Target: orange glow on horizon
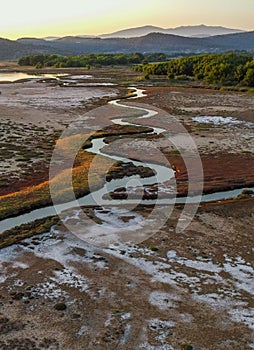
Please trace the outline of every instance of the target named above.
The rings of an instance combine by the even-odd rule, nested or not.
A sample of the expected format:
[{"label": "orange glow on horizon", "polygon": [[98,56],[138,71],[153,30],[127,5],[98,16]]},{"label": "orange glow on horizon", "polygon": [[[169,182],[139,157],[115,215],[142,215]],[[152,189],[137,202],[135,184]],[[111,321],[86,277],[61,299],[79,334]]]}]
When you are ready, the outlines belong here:
[{"label": "orange glow on horizon", "polygon": [[22,37],[37,37],[79,35],[97,35],[109,33],[123,29],[148,25],[152,25],[167,28],[172,28],[183,25],[198,25],[202,23],[209,25],[219,25],[232,28],[250,30],[254,30],[253,20],[254,6],[254,0],[223,0],[213,0],[213,2],[205,2],[202,0],[192,0],[190,6],[190,0],[151,0],[148,2],[145,0],[133,1],[135,0],[117,0],[98,1],[94,0],[74,0],[70,3],[65,0],[56,0],[53,2],[49,0],[44,0],[43,6],[38,7],[34,6],[34,1],[30,0],[13,0],[5,3],[0,13],[0,37],[15,39]]}]

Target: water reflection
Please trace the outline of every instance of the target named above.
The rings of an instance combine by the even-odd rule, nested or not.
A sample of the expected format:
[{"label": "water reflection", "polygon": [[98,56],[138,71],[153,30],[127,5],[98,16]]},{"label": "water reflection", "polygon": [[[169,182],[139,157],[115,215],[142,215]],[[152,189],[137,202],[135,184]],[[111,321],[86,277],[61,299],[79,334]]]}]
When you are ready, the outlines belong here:
[{"label": "water reflection", "polygon": [[66,76],[66,74],[30,74],[19,72],[11,72],[9,73],[0,73],[0,82],[13,82],[24,79],[32,79],[51,78],[49,79],[53,78],[57,79],[61,77]]}]

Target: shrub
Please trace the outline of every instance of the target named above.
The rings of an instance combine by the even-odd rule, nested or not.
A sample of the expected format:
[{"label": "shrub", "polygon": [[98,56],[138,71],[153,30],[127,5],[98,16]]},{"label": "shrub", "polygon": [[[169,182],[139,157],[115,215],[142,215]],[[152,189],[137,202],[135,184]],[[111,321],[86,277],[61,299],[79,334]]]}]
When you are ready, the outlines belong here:
[{"label": "shrub", "polygon": [[67,308],[66,304],[62,302],[57,304],[53,307],[58,311],[65,311]]},{"label": "shrub", "polygon": [[188,344],[183,344],[181,348],[183,350],[193,350],[194,349],[192,345]]},{"label": "shrub", "polygon": [[150,247],[151,251],[156,252],[159,250],[157,247],[151,247],[151,249]]}]

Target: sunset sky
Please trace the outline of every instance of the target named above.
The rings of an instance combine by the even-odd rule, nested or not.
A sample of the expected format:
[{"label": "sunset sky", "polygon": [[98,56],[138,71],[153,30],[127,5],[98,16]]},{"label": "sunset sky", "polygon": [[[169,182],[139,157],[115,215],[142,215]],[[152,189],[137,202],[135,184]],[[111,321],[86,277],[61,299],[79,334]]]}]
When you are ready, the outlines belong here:
[{"label": "sunset sky", "polygon": [[54,36],[96,34],[109,33],[117,30],[149,24],[166,28],[174,27],[182,25],[195,25],[203,23],[209,25],[219,25],[241,29],[254,30],[254,22],[253,18],[254,10],[254,0],[163,0],[67,0],[44,0],[39,2],[32,0],[9,0],[2,3],[0,14],[0,37],[14,39],[27,36],[39,37]]}]

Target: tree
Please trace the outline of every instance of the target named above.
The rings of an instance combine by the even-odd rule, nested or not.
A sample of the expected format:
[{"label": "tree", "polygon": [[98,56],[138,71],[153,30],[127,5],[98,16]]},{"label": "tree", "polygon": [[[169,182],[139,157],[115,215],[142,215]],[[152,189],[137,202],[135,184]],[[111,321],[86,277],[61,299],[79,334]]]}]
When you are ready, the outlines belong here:
[{"label": "tree", "polygon": [[246,74],[247,69],[246,68],[244,65],[240,64],[236,69],[235,73],[235,77],[239,83],[240,82],[244,79],[244,78]]},{"label": "tree", "polygon": [[249,68],[247,71],[243,81],[243,83],[247,85],[247,86],[254,87],[254,68]]}]

